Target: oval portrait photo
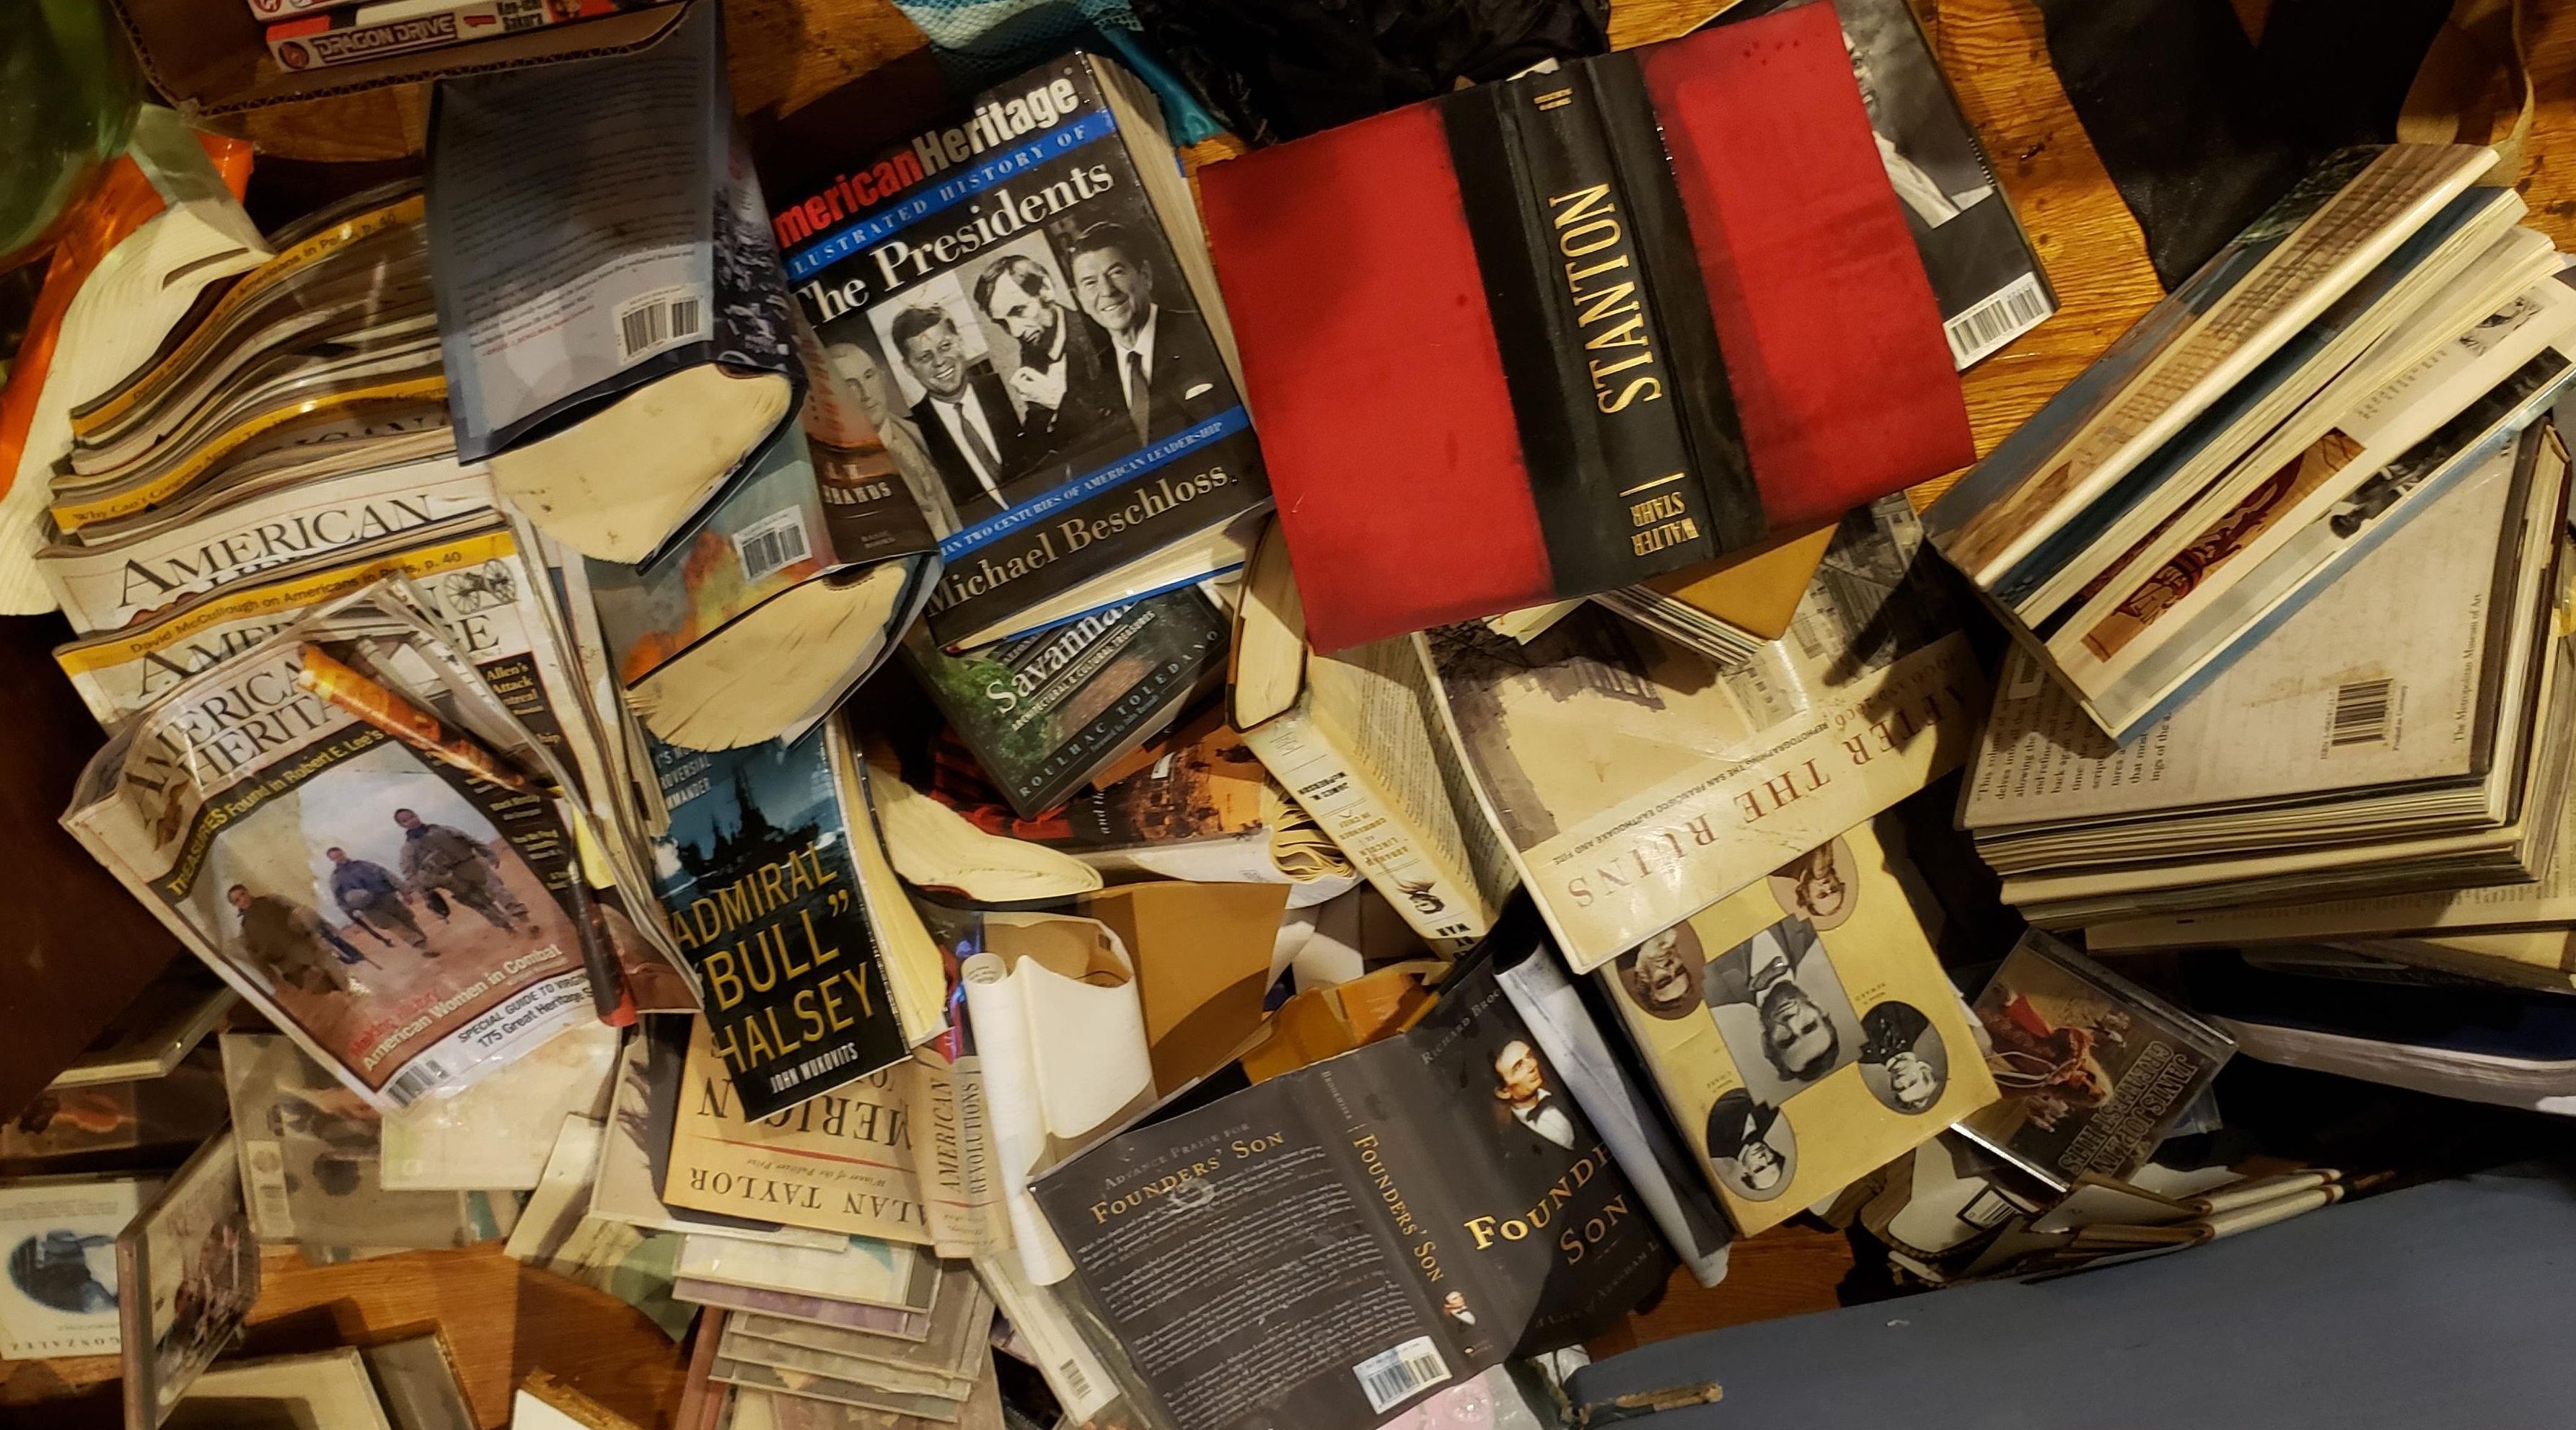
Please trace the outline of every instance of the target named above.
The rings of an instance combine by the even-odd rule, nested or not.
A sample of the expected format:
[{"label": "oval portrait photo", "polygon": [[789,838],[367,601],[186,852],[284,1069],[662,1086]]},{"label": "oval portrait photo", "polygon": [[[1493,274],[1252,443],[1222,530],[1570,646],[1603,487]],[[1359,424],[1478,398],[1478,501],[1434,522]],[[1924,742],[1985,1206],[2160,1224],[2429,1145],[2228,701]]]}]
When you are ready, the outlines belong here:
[{"label": "oval portrait photo", "polygon": [[1637,1007],[1657,1018],[1671,1020],[1689,1017],[1704,1006],[1703,983],[1706,958],[1696,932],[1686,923],[1655,935],[1617,958],[1615,965],[1621,986]]},{"label": "oval portrait photo", "polygon": [[1862,1079],[1875,1099],[1891,1110],[1910,1115],[1925,1112],[1938,1102],[1947,1083],[1947,1060],[1945,1043],[1926,1015],[1906,1002],[1886,1001],[1873,1006],[1862,1015],[1863,1047],[1858,1060]]},{"label": "oval portrait photo", "polygon": [[1820,933],[1838,927],[1852,915],[1857,903],[1857,872],[1854,857],[1846,841],[1838,837],[1776,869],[1767,877],[1770,890],[1785,914],[1805,920]]},{"label": "oval portrait photo", "polygon": [[1768,1201],[1784,1193],[1795,1179],[1796,1153],[1794,1133],[1781,1109],[1757,1101],[1741,1087],[1722,1094],[1710,1110],[1706,1128],[1706,1150],[1720,1183],[1735,1195],[1749,1201]]}]

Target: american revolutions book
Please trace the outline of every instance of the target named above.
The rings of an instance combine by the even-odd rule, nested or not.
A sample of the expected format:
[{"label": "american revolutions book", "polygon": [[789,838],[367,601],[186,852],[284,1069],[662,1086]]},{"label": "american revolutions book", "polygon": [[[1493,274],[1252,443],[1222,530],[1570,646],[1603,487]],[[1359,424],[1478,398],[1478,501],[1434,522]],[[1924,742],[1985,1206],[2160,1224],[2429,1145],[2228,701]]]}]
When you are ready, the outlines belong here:
[{"label": "american revolutions book", "polygon": [[1466,1381],[1505,1360],[1577,1343],[1607,1326],[1663,1282],[1672,1264],[1642,1203],[1484,962],[1463,965],[1408,1031],[1103,1141],[1037,1180],[1034,1193],[1074,1263],[1081,1292],[1130,1354],[1176,1430],[1320,1430],[1382,1423],[1438,1386]]},{"label": "american revolutions book", "polygon": [[1461,91],[1208,168],[1200,176],[1215,259],[1246,348],[1247,395],[1257,408],[1314,641],[1323,650],[1621,587],[1832,519],[1853,505],[1968,463],[1973,452],[1940,309],[1909,236],[1830,8],[1808,6],[1668,43]]},{"label": "american revolutions book", "polygon": [[1244,559],[1229,525],[1267,504],[1268,483],[1240,393],[1233,339],[1207,263],[1197,215],[1147,94],[1116,64],[1079,52],[987,91],[959,123],[930,129],[782,206],[771,218],[793,295],[818,330],[835,367],[857,382],[895,457],[943,495],[957,526],[940,543],[948,568],[930,606],[930,632],[950,649],[977,646],[1200,578]]}]

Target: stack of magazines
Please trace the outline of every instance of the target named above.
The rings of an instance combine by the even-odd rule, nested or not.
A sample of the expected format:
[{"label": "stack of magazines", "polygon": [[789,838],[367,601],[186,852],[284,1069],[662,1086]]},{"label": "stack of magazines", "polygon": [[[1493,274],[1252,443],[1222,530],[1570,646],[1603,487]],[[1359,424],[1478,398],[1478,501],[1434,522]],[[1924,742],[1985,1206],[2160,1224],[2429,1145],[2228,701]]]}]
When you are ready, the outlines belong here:
[{"label": "stack of magazines", "polygon": [[2487,464],[2576,374],[2576,295],[2554,277],[2562,261],[2545,235],[2514,227],[2525,206],[2509,188],[2477,186],[2496,158],[2485,148],[2405,144],[2341,153],[2262,216],[1928,510],[1928,536],[2100,730],[2125,743],[2188,700],[2367,553]]}]

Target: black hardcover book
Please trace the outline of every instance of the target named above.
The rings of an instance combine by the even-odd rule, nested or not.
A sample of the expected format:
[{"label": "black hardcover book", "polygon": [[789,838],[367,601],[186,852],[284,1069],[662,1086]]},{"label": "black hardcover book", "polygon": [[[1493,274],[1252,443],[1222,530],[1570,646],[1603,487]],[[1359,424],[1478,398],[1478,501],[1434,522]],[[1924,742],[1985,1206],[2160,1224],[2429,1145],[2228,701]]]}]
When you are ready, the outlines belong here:
[{"label": "black hardcover book", "polygon": [[649,49],[533,69],[458,75],[435,87],[425,211],[459,458],[490,462],[496,483],[539,528],[594,559],[650,565],[725,489],[737,470],[794,412],[802,379],[792,345],[791,314],[755,175],[734,128],[717,7],[699,5]]},{"label": "black hardcover book", "polygon": [[1462,964],[1432,1009],[1405,1033],[1145,1124],[1079,1155],[1039,1179],[1034,1194],[1075,1265],[1074,1286],[1125,1347],[1177,1430],[1348,1430],[1385,1421],[1439,1387],[1463,1382],[1507,1360],[1573,1344],[1599,1332],[1663,1283],[1672,1263],[1635,1192],[1498,984],[1489,961]]},{"label": "black hardcover book", "polygon": [[906,1058],[910,1045],[854,856],[854,841],[874,833],[854,826],[873,817],[854,800],[837,762],[847,758],[836,722],[827,720],[796,740],[704,753],[648,741],[670,816],[669,830],[657,844],[658,894],[699,986],[704,1018],[749,1119],[758,1120]]},{"label": "black hardcover book", "polygon": [[2035,251],[1994,175],[1990,159],[1952,91],[1908,0],[1755,0],[1729,11],[1718,23],[1738,22],[1795,3],[1830,3],[1835,10],[1882,158],[1940,306],[1954,361],[1964,371],[2054,314],[2057,302]]},{"label": "black hardcover book", "polygon": [[1230,632],[1225,615],[1195,587],[1097,610],[1063,626],[952,656],[917,627],[904,642],[905,657],[928,694],[1016,812],[1029,819],[1061,805],[1103,768],[1140,746],[1224,677]]},{"label": "black hardcover book", "polygon": [[889,450],[946,509],[934,514],[947,570],[930,604],[931,633],[951,650],[987,644],[1240,564],[1236,520],[1265,506],[1270,491],[1239,389],[1233,346],[1191,201],[1149,95],[1113,63],[1078,52],[987,91],[966,115],[789,197],[771,219],[794,297],[816,327],[835,367],[858,383]]}]

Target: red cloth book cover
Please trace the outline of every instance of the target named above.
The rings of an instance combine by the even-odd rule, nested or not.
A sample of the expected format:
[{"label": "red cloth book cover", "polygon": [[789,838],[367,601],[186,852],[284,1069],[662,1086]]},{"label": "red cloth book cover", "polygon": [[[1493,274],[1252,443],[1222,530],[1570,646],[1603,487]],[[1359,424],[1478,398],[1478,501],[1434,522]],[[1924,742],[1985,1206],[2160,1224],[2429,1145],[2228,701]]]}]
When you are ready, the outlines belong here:
[{"label": "red cloth book cover", "polygon": [[[1202,170],[1202,207],[1315,646],[1325,650],[1605,589],[1833,519],[1854,505],[1967,464],[1974,451],[1940,312],[1882,165],[1831,6],[1809,5],[1652,47],[1429,101]],[[1620,435],[1634,413],[1668,424],[1643,440]],[[1750,525],[1728,514],[1731,498],[1759,508]]]}]

